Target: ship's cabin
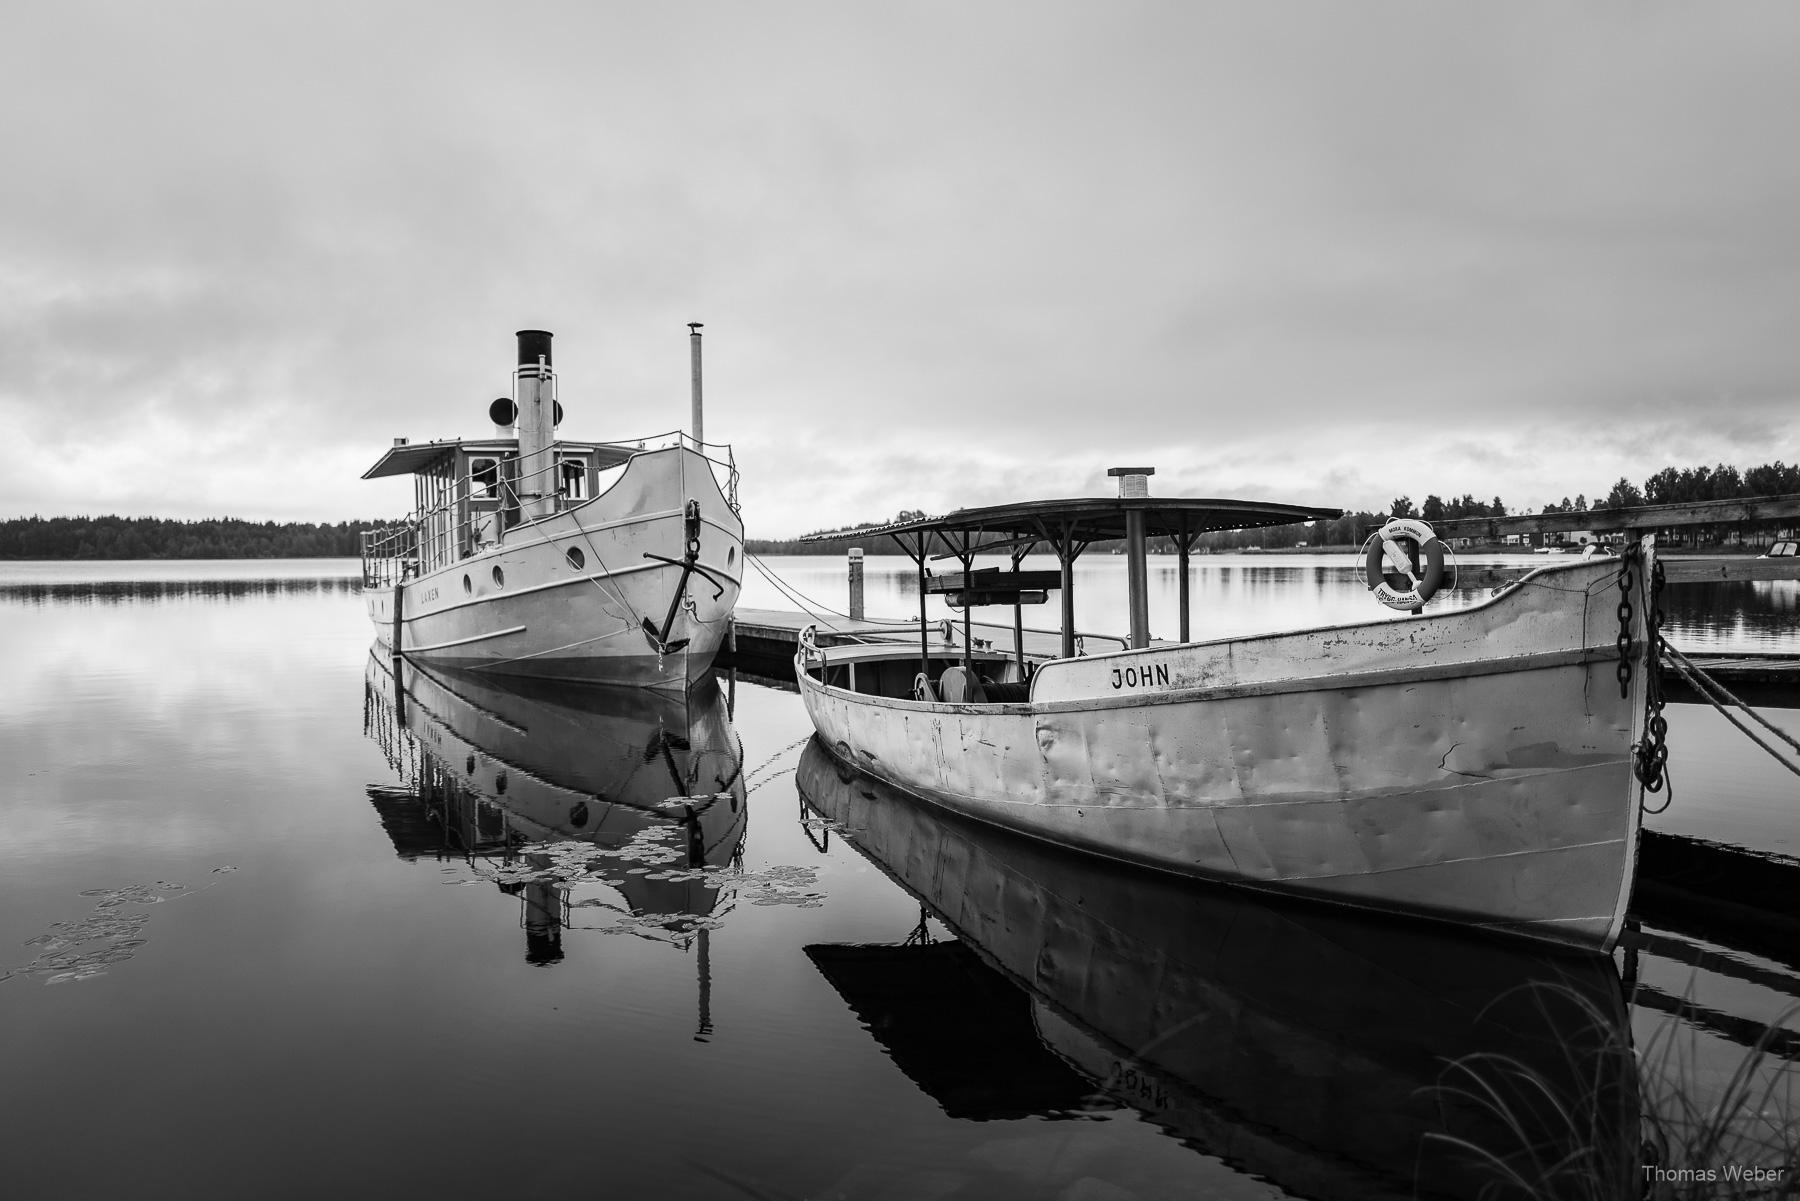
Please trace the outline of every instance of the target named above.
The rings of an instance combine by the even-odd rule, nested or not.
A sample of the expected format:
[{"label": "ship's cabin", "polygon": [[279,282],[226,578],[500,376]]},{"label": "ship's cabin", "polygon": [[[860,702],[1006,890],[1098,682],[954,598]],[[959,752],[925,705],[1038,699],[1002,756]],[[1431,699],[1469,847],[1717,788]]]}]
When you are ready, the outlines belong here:
[{"label": "ship's cabin", "polygon": [[[411,473],[415,483],[415,516],[404,539],[390,538],[391,545],[371,546],[365,556],[365,573],[383,574],[380,560],[397,559],[396,573],[423,573],[497,545],[505,533],[527,520],[520,498],[534,490],[521,476],[518,438],[497,437],[483,440],[412,443],[400,438],[363,476],[364,480]],[[549,477],[537,491],[552,495],[551,512],[565,511],[598,496],[638,448],[613,444],[560,441],[553,445]]]}]

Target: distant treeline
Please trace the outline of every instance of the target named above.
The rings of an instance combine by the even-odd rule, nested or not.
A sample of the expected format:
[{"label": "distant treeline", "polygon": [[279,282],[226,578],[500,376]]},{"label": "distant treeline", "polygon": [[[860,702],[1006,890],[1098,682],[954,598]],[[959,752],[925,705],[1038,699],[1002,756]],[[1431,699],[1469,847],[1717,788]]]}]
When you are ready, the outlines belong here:
[{"label": "distant treeline", "polygon": [[[253,522],[227,518],[192,521],[120,517],[34,518],[0,521],[0,559],[241,558],[353,557],[359,554],[359,533],[394,523],[357,520],[334,524]],[[1621,476],[1606,495],[1590,504],[1585,494],[1543,506],[1542,513],[1559,513],[1800,493],[1800,466],[1779,461],[1742,470],[1723,464],[1685,468],[1666,467],[1647,478],[1640,488]],[[1510,512],[1499,496],[1481,502],[1467,494],[1447,501],[1430,494],[1417,506],[1409,496],[1395,497],[1387,513],[1355,512],[1335,520],[1202,535],[1197,548],[1215,550],[1355,545],[1389,516],[1419,517],[1431,522],[1469,517],[1506,516]],[[891,553],[896,549],[887,538],[865,532],[872,527],[927,517],[922,510],[901,510],[894,518],[819,531],[832,536],[816,542],[797,539],[747,539],[746,548],[756,554],[841,554],[859,544],[870,553]],[[1151,550],[1173,549],[1166,539],[1151,539]],[[1120,543],[1097,543],[1091,548],[1104,551]]]},{"label": "distant treeline", "polygon": [[[1540,512],[1548,514],[1586,512],[1595,509],[1629,509],[1650,505],[1681,504],[1800,493],[1800,464],[1788,465],[1779,460],[1744,470],[1725,464],[1685,468],[1665,467],[1646,479],[1641,488],[1621,476],[1604,497],[1597,495],[1591,504],[1585,494],[1544,505]],[[1418,517],[1428,521],[1479,516],[1506,516],[1498,497],[1489,511],[1456,511],[1460,502],[1446,503],[1432,494],[1416,509],[1410,497],[1396,497],[1389,509],[1392,516]],[[1466,495],[1460,505],[1466,509],[1469,499]]]},{"label": "distant treeline", "polygon": [[837,533],[844,536],[815,542],[798,539],[746,539],[745,545],[748,552],[762,555],[817,554],[843,554],[852,546],[861,546],[869,553],[894,553],[897,549],[891,539],[878,535],[872,537],[856,532],[899,522],[924,519],[929,515],[921,510],[902,510],[895,517],[877,522],[865,522],[850,526],[836,527],[801,536],[808,539]]},{"label": "distant treeline", "polygon": [[333,524],[256,522],[228,518],[181,521],[157,518],[32,517],[0,521],[0,559],[188,559],[354,557],[360,554],[359,533],[388,524],[359,520]]}]

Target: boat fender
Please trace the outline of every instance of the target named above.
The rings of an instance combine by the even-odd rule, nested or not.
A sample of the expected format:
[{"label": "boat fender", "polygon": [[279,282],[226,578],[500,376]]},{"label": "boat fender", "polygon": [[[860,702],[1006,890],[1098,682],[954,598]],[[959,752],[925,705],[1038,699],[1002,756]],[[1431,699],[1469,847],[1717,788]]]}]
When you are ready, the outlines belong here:
[{"label": "boat fender", "polygon": [[[1391,608],[1407,611],[1419,608],[1433,597],[1442,586],[1445,560],[1444,545],[1426,522],[1408,518],[1391,518],[1370,541],[1365,560],[1365,582],[1381,603]],[[1421,562],[1421,574],[1415,575],[1410,557],[1402,542],[1411,542],[1417,549]],[[1411,587],[1403,590],[1388,582],[1388,574],[1404,577]]]}]

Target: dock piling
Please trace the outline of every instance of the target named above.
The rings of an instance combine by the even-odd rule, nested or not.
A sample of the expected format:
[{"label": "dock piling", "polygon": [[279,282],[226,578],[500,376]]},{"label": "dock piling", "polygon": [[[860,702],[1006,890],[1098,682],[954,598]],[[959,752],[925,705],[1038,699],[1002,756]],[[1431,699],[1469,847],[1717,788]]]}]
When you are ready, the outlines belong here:
[{"label": "dock piling", "polygon": [[861,547],[850,547],[847,552],[848,588],[849,592],[848,605],[848,616],[853,620],[865,620],[864,569],[864,553]]}]

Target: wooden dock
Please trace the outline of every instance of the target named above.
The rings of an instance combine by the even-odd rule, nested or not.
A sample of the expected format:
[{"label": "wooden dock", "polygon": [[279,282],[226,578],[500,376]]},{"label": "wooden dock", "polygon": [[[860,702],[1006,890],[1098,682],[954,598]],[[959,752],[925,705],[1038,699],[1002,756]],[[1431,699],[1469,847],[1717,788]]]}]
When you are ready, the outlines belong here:
[{"label": "wooden dock", "polygon": [[1777,854],[1718,844],[1695,838],[1644,830],[1640,845],[1638,875],[1632,906],[1633,913],[1659,925],[1689,932],[1706,939],[1755,951],[1800,969],[1800,915],[1794,912],[1793,899],[1800,891],[1800,861]]},{"label": "wooden dock", "polygon": [[[800,630],[814,625],[818,646],[873,642],[892,642],[916,646],[920,634],[917,620],[857,620],[833,614],[813,614],[739,607],[735,612],[733,636],[719,656],[721,666],[732,667],[766,679],[792,682],[792,659],[798,648]],[[973,620],[969,631],[977,648],[1013,649],[1014,630],[1010,624]],[[1057,657],[1062,652],[1059,632],[1028,628],[1024,632],[1024,650],[1029,658]],[[929,644],[933,649],[961,650],[964,630],[960,621],[934,620],[928,627]],[[1091,649],[1122,649],[1124,638],[1088,634],[1082,637]]]},{"label": "wooden dock", "polygon": [[[1768,653],[1685,653],[1692,664],[1747,704],[1786,707],[1800,706],[1800,654]],[[1672,665],[1666,665],[1663,673],[1664,695],[1670,701],[1680,703],[1706,703]]]}]

